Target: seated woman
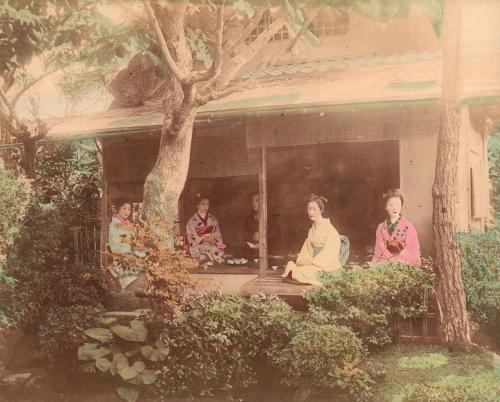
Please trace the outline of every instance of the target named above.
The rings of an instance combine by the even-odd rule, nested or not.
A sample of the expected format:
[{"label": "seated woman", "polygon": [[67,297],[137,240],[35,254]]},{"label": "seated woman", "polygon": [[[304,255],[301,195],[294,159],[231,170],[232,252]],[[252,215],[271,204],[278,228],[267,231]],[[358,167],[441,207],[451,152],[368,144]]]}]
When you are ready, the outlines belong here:
[{"label": "seated woman", "polygon": [[387,199],[385,208],[388,214],[388,219],[378,225],[376,232],[376,238],[374,254],[371,263],[372,265],[390,262],[399,262],[419,266],[421,265],[420,246],[417,232],[413,224],[406,218],[401,216],[401,212],[404,201],[402,193],[400,189],[394,189],[388,191],[383,197]]},{"label": "seated woman", "polygon": [[[252,194],[252,209],[246,218],[244,224],[244,234],[245,242],[243,248],[243,255],[247,258],[259,258],[259,210],[260,206],[258,194]],[[268,214],[267,224],[268,222],[268,254],[271,255],[275,254],[278,250],[280,240],[279,225],[276,218],[272,214]]]},{"label": "seated woman", "polygon": [[[133,247],[133,240],[136,234],[133,225],[129,220],[132,210],[131,202],[121,200],[116,203],[118,211],[112,218],[108,231],[108,245],[110,252],[117,255],[126,254],[131,254],[136,257],[143,257],[146,255],[144,249]],[[113,263],[109,266],[109,270],[113,277],[117,278],[122,289],[126,288],[128,285],[137,279],[138,273],[144,270],[139,267],[132,267],[128,266],[126,270],[122,268],[119,259],[113,259]]]},{"label": "seated woman", "polygon": [[222,262],[223,251],[226,246],[223,242],[219,225],[217,220],[212,214],[208,213],[209,207],[209,202],[208,198],[197,195],[196,213],[188,220],[186,227],[186,247],[191,257],[202,260],[208,259],[210,261]]},{"label": "seated woman", "polygon": [[328,219],[322,216],[327,200],[323,197],[312,195],[308,204],[307,209],[309,217],[312,222],[312,226],[309,230],[308,235],[304,243],[295,263],[291,261],[287,264],[283,277],[307,284],[322,286],[318,278],[319,273],[341,269],[341,265],[339,261],[340,245],[340,237],[337,231]]}]

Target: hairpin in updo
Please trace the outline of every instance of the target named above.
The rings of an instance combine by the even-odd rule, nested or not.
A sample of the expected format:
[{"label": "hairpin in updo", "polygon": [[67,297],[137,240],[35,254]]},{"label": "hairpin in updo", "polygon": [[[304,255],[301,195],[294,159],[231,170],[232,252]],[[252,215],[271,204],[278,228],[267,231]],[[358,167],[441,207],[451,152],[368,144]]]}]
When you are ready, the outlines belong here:
[{"label": "hairpin in updo", "polygon": [[397,188],[398,189],[393,189],[386,191],[388,192],[383,193],[383,198],[400,197],[404,196],[403,195],[401,189]]},{"label": "hairpin in updo", "polygon": [[313,193],[313,194],[310,195],[310,201],[319,200],[323,201],[325,203],[329,202],[327,198],[323,196],[317,195]]}]

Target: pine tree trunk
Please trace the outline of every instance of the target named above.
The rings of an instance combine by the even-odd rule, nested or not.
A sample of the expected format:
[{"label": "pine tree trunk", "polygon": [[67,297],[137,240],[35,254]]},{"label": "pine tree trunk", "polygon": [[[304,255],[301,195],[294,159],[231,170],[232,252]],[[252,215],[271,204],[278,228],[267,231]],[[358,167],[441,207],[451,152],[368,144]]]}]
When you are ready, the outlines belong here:
[{"label": "pine tree trunk", "polygon": [[462,348],[470,345],[470,327],[465,302],[465,295],[461,275],[460,252],[453,235],[457,232],[458,178],[458,160],[461,116],[460,95],[461,91],[460,30],[460,0],[446,0],[444,8],[443,31],[443,103],[440,130],[438,140],[435,179],[433,187],[433,226],[435,257],[436,290],[444,339],[450,346]]}]

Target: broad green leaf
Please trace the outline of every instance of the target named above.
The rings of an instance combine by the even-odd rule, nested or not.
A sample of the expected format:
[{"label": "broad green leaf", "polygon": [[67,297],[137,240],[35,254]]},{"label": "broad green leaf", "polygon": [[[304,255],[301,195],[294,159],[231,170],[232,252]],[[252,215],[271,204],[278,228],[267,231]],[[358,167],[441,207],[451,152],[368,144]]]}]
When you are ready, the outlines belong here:
[{"label": "broad green leaf", "polygon": [[97,358],[95,364],[98,369],[102,372],[106,372],[111,366],[112,364],[108,359],[104,358]]},{"label": "broad green leaf", "polygon": [[155,372],[151,370],[146,370],[140,374],[142,382],[144,385],[148,385],[152,384],[157,380]]},{"label": "broad green leaf", "polygon": [[145,370],[146,366],[144,362],[140,361],[137,361],[133,363],[132,368],[134,368],[138,373],[142,373]]},{"label": "broad green leaf", "polygon": [[123,353],[119,352],[117,353],[115,353],[113,357],[113,362],[118,362],[123,361],[123,360],[128,362],[128,360],[126,356]]},{"label": "broad green leaf", "polygon": [[140,394],[138,390],[134,388],[130,387],[117,387],[116,390],[118,396],[122,399],[128,402],[136,402]]},{"label": "broad green leaf", "polygon": [[91,361],[105,356],[111,352],[108,348],[101,347],[97,344],[90,343],[86,343],[82,346],[78,348],[78,359],[85,361]]},{"label": "broad green leaf", "polygon": [[113,358],[113,361],[116,365],[117,372],[125,368],[129,367],[129,362],[127,358],[124,354],[120,353],[116,353]]},{"label": "broad green leaf", "polygon": [[135,320],[131,322],[131,326],[130,328],[126,326],[122,325],[117,325],[112,327],[111,330],[119,337],[128,341],[137,342],[144,342],[147,336],[148,332],[143,321]]},{"label": "broad green leaf", "polygon": [[129,380],[137,376],[138,374],[138,372],[132,367],[126,367],[119,370],[118,369],[118,374],[120,375],[123,380]]},{"label": "broad green leaf", "polygon": [[145,345],[140,348],[141,353],[145,358],[150,359],[150,357],[154,349],[153,347],[149,345]]},{"label": "broad green leaf", "polygon": [[99,322],[103,325],[107,326],[111,324],[116,322],[117,320],[117,318],[113,317],[108,317],[104,318]]},{"label": "broad green leaf", "polygon": [[152,384],[157,380],[156,375],[154,371],[150,370],[145,370],[144,372],[140,373],[135,377],[127,381],[130,383],[136,385],[148,385]]},{"label": "broad green leaf", "polygon": [[250,18],[252,18],[255,14],[255,10],[252,5],[249,1],[242,0],[238,0],[232,4],[232,7],[236,10],[241,12],[245,14]]},{"label": "broad green leaf", "polygon": [[98,340],[102,342],[109,342],[113,340],[113,334],[110,330],[103,328],[91,328],[84,331],[84,333],[89,337]]}]

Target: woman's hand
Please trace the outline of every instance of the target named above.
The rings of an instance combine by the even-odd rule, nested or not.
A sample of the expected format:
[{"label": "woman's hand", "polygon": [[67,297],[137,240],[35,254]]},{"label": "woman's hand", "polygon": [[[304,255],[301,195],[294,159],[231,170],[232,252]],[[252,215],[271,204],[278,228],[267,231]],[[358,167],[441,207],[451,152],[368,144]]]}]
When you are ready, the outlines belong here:
[{"label": "woman's hand", "polygon": [[216,243],[216,239],[214,238],[212,234],[207,234],[203,236],[202,237],[202,245],[203,243],[206,244],[215,245]]},{"label": "woman's hand", "polygon": [[307,259],[303,260],[297,261],[297,265],[301,266],[312,265],[312,260],[308,260]]},{"label": "woman's hand", "polygon": [[249,248],[254,249],[254,250],[259,249],[259,246],[258,245],[247,241],[246,244],[247,244]]}]

